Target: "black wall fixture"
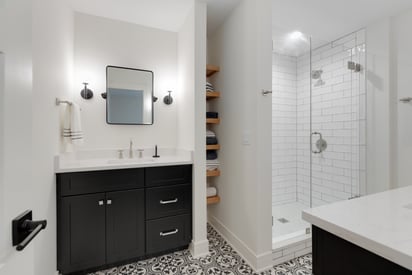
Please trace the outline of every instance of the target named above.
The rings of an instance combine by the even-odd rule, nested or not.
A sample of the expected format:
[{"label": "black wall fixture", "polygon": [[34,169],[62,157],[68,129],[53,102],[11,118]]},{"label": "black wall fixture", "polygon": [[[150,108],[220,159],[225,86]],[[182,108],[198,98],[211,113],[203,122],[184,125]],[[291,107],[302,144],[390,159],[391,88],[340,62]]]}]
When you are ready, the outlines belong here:
[{"label": "black wall fixture", "polygon": [[17,217],[12,221],[12,240],[13,246],[16,246],[16,250],[19,251],[23,250],[36,236],[40,231],[46,228],[47,224],[47,220],[35,221],[32,220],[32,210],[27,210]]},{"label": "black wall fixture", "polygon": [[93,93],[92,90],[88,89],[87,87],[88,83],[84,82],[84,87],[81,91],[81,93],[80,93],[82,98],[87,99],[87,100],[92,98],[93,97]]},{"label": "black wall fixture", "polygon": [[171,95],[171,92],[173,91],[168,91],[169,94],[165,96],[163,100],[166,105],[169,105],[173,103],[173,99]]}]

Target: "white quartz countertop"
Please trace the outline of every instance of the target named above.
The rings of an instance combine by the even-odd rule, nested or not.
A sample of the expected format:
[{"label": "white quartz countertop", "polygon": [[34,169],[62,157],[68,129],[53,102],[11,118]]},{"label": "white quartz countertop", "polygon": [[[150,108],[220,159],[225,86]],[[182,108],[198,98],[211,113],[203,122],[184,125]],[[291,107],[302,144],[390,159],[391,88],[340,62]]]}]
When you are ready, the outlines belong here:
[{"label": "white quartz countertop", "polygon": [[119,159],[118,152],[115,150],[106,150],[82,151],[71,153],[65,153],[55,157],[55,173],[63,173],[89,171],[124,169],[151,167],[165,166],[180,165],[193,164],[192,152],[178,149],[159,149],[158,153],[161,157],[157,158],[152,157],[153,153],[151,149],[146,149],[140,158],[138,152],[134,152],[133,157],[129,158],[127,150],[124,150],[124,155],[122,159]]},{"label": "white quartz countertop", "polygon": [[303,219],[314,225],[339,237],[357,245],[412,271],[412,187],[405,187],[355,199],[309,209],[303,211],[302,215]]}]

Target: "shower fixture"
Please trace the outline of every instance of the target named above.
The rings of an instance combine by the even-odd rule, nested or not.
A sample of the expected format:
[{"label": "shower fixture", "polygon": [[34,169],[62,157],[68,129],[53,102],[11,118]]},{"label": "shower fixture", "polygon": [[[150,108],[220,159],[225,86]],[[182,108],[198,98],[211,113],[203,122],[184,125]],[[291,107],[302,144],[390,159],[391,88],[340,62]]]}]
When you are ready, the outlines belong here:
[{"label": "shower fixture", "polygon": [[321,77],[322,77],[323,71],[324,70],[320,69],[318,70],[312,70],[311,74],[311,78],[315,80],[317,80],[314,84],[315,87],[317,87],[321,86],[325,84],[325,80],[324,82]]},{"label": "shower fixture", "polygon": [[321,79],[321,76],[323,72],[323,70],[319,69],[321,70],[312,70],[312,71],[311,75],[312,79]]},{"label": "shower fixture", "polygon": [[348,69],[353,71],[356,72],[360,72],[361,70],[361,64],[353,62],[354,61],[348,61]]}]

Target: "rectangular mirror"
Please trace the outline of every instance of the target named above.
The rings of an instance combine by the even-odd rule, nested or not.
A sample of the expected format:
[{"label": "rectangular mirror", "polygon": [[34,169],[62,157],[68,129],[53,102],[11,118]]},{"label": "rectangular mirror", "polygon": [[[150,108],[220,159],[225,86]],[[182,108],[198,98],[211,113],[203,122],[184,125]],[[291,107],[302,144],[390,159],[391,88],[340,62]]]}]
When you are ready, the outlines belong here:
[{"label": "rectangular mirror", "polygon": [[108,124],[142,125],[153,125],[153,80],[154,76],[152,71],[129,68],[113,66],[106,66],[106,120]]}]

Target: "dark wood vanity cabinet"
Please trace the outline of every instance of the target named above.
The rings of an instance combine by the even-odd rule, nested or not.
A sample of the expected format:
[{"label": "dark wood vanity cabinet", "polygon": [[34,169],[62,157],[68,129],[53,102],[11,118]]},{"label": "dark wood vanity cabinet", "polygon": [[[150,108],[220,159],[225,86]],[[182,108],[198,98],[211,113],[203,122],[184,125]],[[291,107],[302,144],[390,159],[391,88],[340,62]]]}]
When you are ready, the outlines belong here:
[{"label": "dark wood vanity cabinet", "polygon": [[140,259],[187,246],[192,238],[192,165],[187,165],[162,167],[130,169],[106,171],[63,173],[57,175],[57,258],[58,270],[63,274],[77,273],[102,268],[129,261]]}]

